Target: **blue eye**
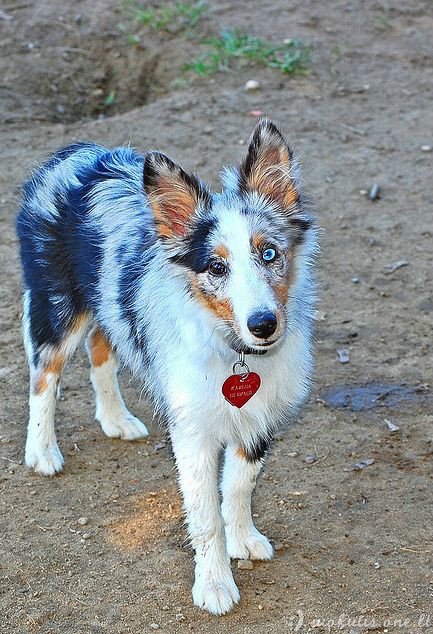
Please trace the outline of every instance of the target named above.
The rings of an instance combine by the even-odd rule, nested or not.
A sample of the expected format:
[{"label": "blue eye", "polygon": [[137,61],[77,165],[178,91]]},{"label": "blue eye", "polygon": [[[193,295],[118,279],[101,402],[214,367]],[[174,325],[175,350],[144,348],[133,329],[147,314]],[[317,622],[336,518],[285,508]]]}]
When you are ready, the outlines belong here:
[{"label": "blue eye", "polygon": [[266,262],[271,262],[276,259],[277,254],[275,249],[270,247],[265,249],[262,253],[262,259]]}]

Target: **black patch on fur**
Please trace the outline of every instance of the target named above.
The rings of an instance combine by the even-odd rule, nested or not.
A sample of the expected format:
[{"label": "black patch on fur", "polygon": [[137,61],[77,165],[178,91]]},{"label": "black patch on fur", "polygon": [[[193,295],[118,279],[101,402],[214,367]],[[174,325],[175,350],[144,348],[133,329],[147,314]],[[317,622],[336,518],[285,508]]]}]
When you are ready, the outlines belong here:
[{"label": "black patch on fur", "polygon": [[121,244],[116,258],[121,268],[118,286],[118,300],[122,316],[129,324],[131,335],[136,346],[145,358],[147,346],[144,327],[139,327],[136,310],[134,306],[139,286],[140,281],[147,267],[155,255],[155,251],[149,249],[157,242],[157,237],[154,232],[145,227],[141,227],[141,238],[135,246],[135,251],[132,253],[125,253],[125,246]]},{"label": "black patch on fur", "polygon": [[303,232],[304,232],[311,228],[312,224],[312,219],[296,217],[290,218],[289,216],[289,224],[299,230]]},{"label": "black patch on fur", "polygon": [[296,246],[300,245],[305,241],[307,231],[312,227],[313,219],[304,217],[302,218],[294,216],[288,219],[290,226],[295,229],[295,233],[293,243]]},{"label": "black patch on fur", "polygon": [[185,251],[180,255],[174,256],[170,258],[172,262],[188,268],[196,273],[202,273],[208,268],[211,252],[211,248],[209,242],[209,237],[216,224],[216,220],[211,217],[199,221],[195,226],[191,234],[186,238]]},{"label": "black patch on fur", "polygon": [[256,442],[253,446],[247,449],[243,448],[247,462],[257,462],[263,459],[266,455],[274,439],[268,436],[264,437],[259,437]]}]

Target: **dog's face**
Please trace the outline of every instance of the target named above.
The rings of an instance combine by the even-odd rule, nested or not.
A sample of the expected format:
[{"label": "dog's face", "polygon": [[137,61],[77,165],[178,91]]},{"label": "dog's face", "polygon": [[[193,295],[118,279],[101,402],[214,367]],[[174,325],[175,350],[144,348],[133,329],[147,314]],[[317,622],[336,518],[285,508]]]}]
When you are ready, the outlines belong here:
[{"label": "dog's face", "polygon": [[238,169],[227,170],[223,176],[225,188],[221,194],[211,194],[197,178],[188,175],[177,165],[160,153],[150,153],[145,157],[144,172],[144,184],[155,218],[157,229],[168,250],[172,263],[182,268],[193,296],[216,320],[217,329],[235,350],[264,350],[276,344],[283,337],[289,326],[290,316],[288,309],[304,242],[311,227],[311,219],[305,214],[300,201],[298,168],[288,145],[272,123],[263,120],[256,127],[245,159]]}]

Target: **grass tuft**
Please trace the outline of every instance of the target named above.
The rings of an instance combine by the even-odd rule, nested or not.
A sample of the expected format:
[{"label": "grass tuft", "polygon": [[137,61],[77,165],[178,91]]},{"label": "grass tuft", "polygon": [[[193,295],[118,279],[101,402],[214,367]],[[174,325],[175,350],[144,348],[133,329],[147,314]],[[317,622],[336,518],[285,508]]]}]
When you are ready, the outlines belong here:
[{"label": "grass tuft", "polygon": [[285,74],[306,74],[308,70],[308,63],[310,59],[310,49],[299,40],[287,40],[283,44],[276,46],[259,38],[241,32],[235,29],[226,29],[221,32],[219,37],[210,38],[203,41],[209,48],[202,56],[183,66],[184,70],[191,71],[202,76],[207,76],[217,72],[229,70],[235,60],[244,59],[275,69]]},{"label": "grass tuft", "polygon": [[144,25],[153,30],[165,30],[169,28],[173,30],[180,30],[186,28],[194,28],[199,21],[206,7],[204,1],[175,1],[174,3],[162,5],[157,8],[146,8],[143,4],[133,0],[128,0],[127,4],[127,8],[132,18],[136,21]]}]

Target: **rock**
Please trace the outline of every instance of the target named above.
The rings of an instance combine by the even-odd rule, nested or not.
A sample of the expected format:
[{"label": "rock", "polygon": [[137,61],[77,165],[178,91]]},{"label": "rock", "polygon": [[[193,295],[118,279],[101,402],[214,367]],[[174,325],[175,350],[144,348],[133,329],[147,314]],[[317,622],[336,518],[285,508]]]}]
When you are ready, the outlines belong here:
[{"label": "rock", "polygon": [[237,564],[238,569],[243,570],[252,570],[254,566],[253,567],[253,562],[250,560],[239,560]]},{"label": "rock", "polygon": [[260,89],[261,88],[260,83],[256,80],[248,80],[245,85],[244,88],[246,91],[255,91]]},{"label": "rock", "polygon": [[424,152],[431,152],[433,150],[433,146],[429,144],[425,144],[421,146],[421,150]]},{"label": "rock", "polygon": [[347,348],[341,348],[343,349],[338,349],[337,352],[339,362],[343,364],[351,362],[350,361],[350,350]]},{"label": "rock", "polygon": [[377,183],[373,183],[369,191],[368,195],[371,201],[374,201],[380,198],[380,185]]},{"label": "rock", "polygon": [[83,526],[87,525],[89,521],[87,517],[85,516],[81,516],[77,521],[78,524],[82,526]]}]

